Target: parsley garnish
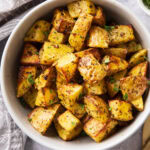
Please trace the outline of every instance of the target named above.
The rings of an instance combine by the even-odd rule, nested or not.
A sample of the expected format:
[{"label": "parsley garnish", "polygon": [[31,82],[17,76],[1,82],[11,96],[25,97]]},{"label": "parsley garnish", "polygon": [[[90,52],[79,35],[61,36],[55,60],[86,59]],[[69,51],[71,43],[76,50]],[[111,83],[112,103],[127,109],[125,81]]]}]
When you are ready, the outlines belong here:
[{"label": "parsley garnish", "polygon": [[52,104],[53,102],[53,100],[50,100],[49,103]]},{"label": "parsley garnish", "polygon": [[75,125],[75,122],[72,121],[71,123],[73,124],[71,125]]},{"label": "parsley garnish", "polygon": [[112,83],[115,83],[115,81],[114,77],[110,76],[109,80],[111,84]]},{"label": "parsley garnish", "polygon": [[150,87],[150,81],[149,81],[147,83]]},{"label": "parsley garnish", "polygon": [[148,57],[144,56],[144,58],[147,62],[148,61]]},{"label": "parsley garnish", "polygon": [[38,53],[40,52],[35,52],[36,55],[40,54]]},{"label": "parsley garnish", "polygon": [[31,122],[33,120],[30,118],[28,118],[28,121]]},{"label": "parsley garnish", "polygon": [[111,109],[113,108],[109,107],[109,111],[113,110]]},{"label": "parsley garnish", "polygon": [[82,95],[84,94],[80,93],[79,98],[80,99],[84,96]]},{"label": "parsley garnish", "polygon": [[82,108],[83,110],[84,108],[84,104],[80,104],[80,105]]},{"label": "parsley garnish", "polygon": [[124,100],[128,100],[128,94],[126,92],[123,96],[123,98]]},{"label": "parsley garnish", "polygon": [[108,26],[106,25],[104,26],[105,30],[109,31],[115,28],[114,26]]},{"label": "parsley garnish", "polygon": [[50,89],[50,93],[52,93],[52,89]]},{"label": "parsley garnish", "polygon": [[31,74],[29,74],[27,79],[29,83],[31,83],[33,86],[34,82],[33,78]]},{"label": "parsley garnish", "polygon": [[110,61],[109,57],[105,59],[104,62],[106,64],[108,64]]},{"label": "parsley garnish", "polygon": [[49,32],[50,31],[44,31],[46,32],[43,32],[46,38],[47,36],[48,38]]}]

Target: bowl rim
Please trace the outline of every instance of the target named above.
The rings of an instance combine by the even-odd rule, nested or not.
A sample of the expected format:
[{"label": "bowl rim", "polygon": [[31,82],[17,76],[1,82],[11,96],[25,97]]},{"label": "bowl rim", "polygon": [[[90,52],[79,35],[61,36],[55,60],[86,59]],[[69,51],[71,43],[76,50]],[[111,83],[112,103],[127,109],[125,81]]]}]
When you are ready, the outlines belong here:
[{"label": "bowl rim", "polygon": [[[7,89],[5,84],[4,79],[5,74],[3,73],[5,69],[4,67],[6,62],[5,63],[6,57],[7,52],[8,54],[8,49],[11,41],[14,37],[15,32],[16,32],[21,25],[27,20],[29,16],[31,16],[33,12],[53,1],[59,1],[57,0],[49,0],[40,4],[27,13],[23,18],[17,25],[12,32],[5,46],[2,57],[1,66],[1,85],[2,95],[4,99],[4,102],[6,106],[9,113],[15,122],[24,133],[32,139],[38,143],[49,148],[58,149],[60,149],[60,146],[58,145],[52,144],[54,143],[49,144],[48,145],[46,141],[40,139],[40,136],[35,136],[31,133],[28,130],[23,124],[20,119],[16,117],[14,112],[15,112],[11,106],[8,99],[6,89]],[[113,142],[115,143],[111,143],[111,145],[106,145],[104,149],[112,148],[113,147],[121,143],[126,140],[126,139],[132,135],[137,131],[139,127],[141,127],[144,122],[148,116],[150,112],[150,109],[147,108],[144,113],[143,115],[144,116],[140,118],[140,121],[135,128],[132,128],[131,132],[130,132],[125,136],[121,136],[123,137],[117,140]],[[136,24],[139,24],[142,28],[143,32],[147,35],[145,36],[150,38],[149,34],[146,28],[145,27],[138,19],[127,7],[116,1],[108,0],[104,0],[110,3],[112,3],[118,7],[119,7],[125,11],[131,16],[135,18]],[[101,147],[97,146],[94,146],[96,147],[93,149],[97,150]],[[61,148],[61,150],[70,150],[67,148],[68,149],[61,147]]]},{"label": "bowl rim", "polygon": [[138,0],[139,5],[142,10],[148,15],[150,16],[150,9],[147,8],[143,2],[143,0]]}]

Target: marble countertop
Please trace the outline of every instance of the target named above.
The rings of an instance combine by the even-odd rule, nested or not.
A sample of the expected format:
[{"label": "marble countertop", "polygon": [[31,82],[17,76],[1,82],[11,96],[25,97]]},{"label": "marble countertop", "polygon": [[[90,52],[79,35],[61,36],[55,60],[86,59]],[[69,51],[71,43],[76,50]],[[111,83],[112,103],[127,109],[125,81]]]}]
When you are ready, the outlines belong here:
[{"label": "marble countertop", "polygon": [[[110,150],[141,150],[142,148],[142,129],[139,129],[137,132],[125,141],[119,145],[118,145]],[[132,12],[138,17],[147,28],[150,32],[150,23],[149,25],[150,20],[150,16],[146,15],[143,11],[144,10],[141,10],[138,4],[137,0],[116,0],[118,1],[127,7],[129,7]],[[35,142],[29,138],[28,137],[26,142],[25,149],[26,150],[51,150]],[[6,43],[7,39],[4,39],[4,40],[0,42],[0,59],[1,57],[5,43]]]}]

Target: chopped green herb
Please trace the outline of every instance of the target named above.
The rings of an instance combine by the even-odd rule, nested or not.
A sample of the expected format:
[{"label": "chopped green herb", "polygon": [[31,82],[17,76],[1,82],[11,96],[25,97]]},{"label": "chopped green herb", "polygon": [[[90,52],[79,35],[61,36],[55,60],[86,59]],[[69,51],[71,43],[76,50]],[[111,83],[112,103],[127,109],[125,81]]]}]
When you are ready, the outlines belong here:
[{"label": "chopped green herb", "polygon": [[104,26],[105,30],[109,31],[115,28],[114,26],[108,26],[106,25]]},{"label": "chopped green herb", "polygon": [[113,78],[115,77],[110,76],[109,80],[111,83],[115,83],[117,81]]},{"label": "chopped green herb", "polygon": [[106,64],[108,64],[110,61],[109,57],[108,59],[107,57],[104,62]]},{"label": "chopped green herb", "polygon": [[148,61],[148,57],[144,56],[144,58],[147,62]]},{"label": "chopped green herb", "polygon": [[80,135],[82,136],[86,136],[87,135],[83,130]]},{"label": "chopped green herb", "polygon": [[29,74],[27,79],[29,83],[31,83],[33,86],[34,82],[33,78],[31,74]]},{"label": "chopped green herb", "polygon": [[126,92],[123,96],[123,98],[124,100],[128,100],[128,94]]},{"label": "chopped green herb", "polygon": [[119,88],[115,87],[112,89],[116,92],[120,91],[119,90]]},{"label": "chopped green herb", "polygon": [[28,118],[28,121],[31,122],[33,120],[30,118]]},{"label": "chopped green herb", "polygon": [[40,52],[35,52],[36,55],[40,54],[38,53]]},{"label": "chopped green herb", "polygon": [[75,126],[75,122],[71,122],[73,126],[74,124]]},{"label": "chopped green herb", "polygon": [[52,93],[52,89],[50,89],[50,93]]},{"label": "chopped green herb", "polygon": [[47,36],[48,38],[49,32],[50,31],[44,31],[46,32],[43,32],[46,38]]},{"label": "chopped green herb", "polygon": [[92,130],[92,128],[88,128],[91,130]]},{"label": "chopped green herb", "polygon": [[109,111],[113,110],[111,109],[113,108],[109,107]]},{"label": "chopped green herb", "polygon": [[80,104],[80,105],[82,108],[83,110],[84,108],[84,104]]},{"label": "chopped green herb", "polygon": [[52,104],[53,102],[53,100],[50,100],[49,103]]},{"label": "chopped green herb", "polygon": [[84,94],[80,93],[79,98],[80,99],[84,96],[82,95]]},{"label": "chopped green herb", "polygon": [[150,81],[149,81],[147,83],[150,87]]}]

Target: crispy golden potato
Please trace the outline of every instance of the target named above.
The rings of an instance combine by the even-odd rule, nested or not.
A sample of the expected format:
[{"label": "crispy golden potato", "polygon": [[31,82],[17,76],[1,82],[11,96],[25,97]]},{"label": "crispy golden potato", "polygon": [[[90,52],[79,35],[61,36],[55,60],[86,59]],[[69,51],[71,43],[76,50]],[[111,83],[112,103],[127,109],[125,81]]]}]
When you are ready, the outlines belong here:
[{"label": "crispy golden potato", "polygon": [[90,47],[107,48],[108,48],[109,44],[109,36],[108,32],[104,29],[98,26],[92,26],[90,29],[89,33],[89,37],[87,41],[87,45]]},{"label": "crispy golden potato", "polygon": [[60,86],[61,87],[57,90],[59,99],[63,100],[68,105],[74,105],[75,102],[79,99],[80,99],[80,98],[83,94],[83,86],[75,83],[68,83],[68,84]]},{"label": "crispy golden potato", "polygon": [[36,89],[40,90],[42,88],[46,87],[50,87],[52,84],[54,80],[55,82],[56,75],[54,67],[50,67],[46,69],[35,79],[35,85],[34,85]]},{"label": "crispy golden potato", "polygon": [[120,88],[122,93],[125,98],[126,96],[126,100],[130,101],[134,100],[140,96],[142,96],[145,91],[147,87],[147,79],[143,76],[127,76],[129,77],[122,78],[120,81]]},{"label": "crispy golden potato", "polygon": [[36,107],[35,106],[35,103],[38,91],[33,87],[34,88],[32,88],[27,92],[23,95],[23,98],[28,105],[32,108]]},{"label": "crispy golden potato", "polygon": [[117,73],[109,77],[106,83],[107,83],[107,87],[108,93],[110,97],[113,97],[119,92],[120,88],[120,79],[124,77],[126,74],[127,70],[123,70],[123,71]]},{"label": "crispy golden potato", "polygon": [[56,44],[49,42],[45,42],[43,46],[43,47],[42,51],[40,55],[41,55],[40,59],[40,63],[44,65],[51,65],[53,63],[61,57],[68,53],[70,53],[74,51],[74,48],[71,47],[67,45],[63,44]]},{"label": "crispy golden potato", "polygon": [[147,54],[147,50],[145,49],[143,49],[139,51],[133,55],[131,57],[129,61],[129,67],[132,67],[146,60]]},{"label": "crispy golden potato", "polygon": [[68,53],[70,54],[67,54],[62,57],[58,60],[56,65],[57,75],[59,74],[63,81],[64,79],[67,83],[68,82],[73,78],[75,74],[77,69],[78,59],[73,53]]},{"label": "crispy golden potato", "polygon": [[75,21],[69,14],[68,11],[64,10],[55,9],[53,17],[53,19],[52,23],[54,28],[59,32],[66,33],[70,33],[70,32],[72,29],[74,25]]},{"label": "crispy golden potato", "polygon": [[49,36],[48,35],[48,39],[49,41],[57,44],[62,44],[66,42],[68,35],[63,33],[58,32],[54,27],[51,29]]},{"label": "crispy golden potato", "polygon": [[85,108],[88,114],[94,118],[101,121],[102,123],[106,123],[108,121],[109,117],[109,111],[107,105],[103,99],[97,96],[87,95],[89,96],[85,96],[84,99]]},{"label": "crispy golden potato", "polygon": [[104,67],[102,67],[104,66],[100,64],[92,54],[89,54],[84,56],[79,60],[78,69],[79,71],[84,80],[89,83],[93,83],[101,81],[106,75],[107,73]]},{"label": "crispy golden potato", "polygon": [[80,120],[73,115],[69,110],[67,110],[57,118],[59,125],[64,129],[68,131],[70,131],[74,130],[74,129],[82,126]]},{"label": "crispy golden potato", "polygon": [[40,60],[39,59],[39,54],[37,48],[36,50],[36,46],[35,48],[32,44],[28,44],[28,43],[24,45],[24,48],[22,56],[20,62],[22,63],[20,64],[28,65],[32,64],[30,65],[34,64],[32,65],[36,64],[35,65],[39,64]]},{"label": "crispy golden potato", "polygon": [[102,8],[101,7],[97,7],[96,9],[96,13],[93,19],[93,23],[102,27],[106,24],[106,20],[105,15]]},{"label": "crispy golden potato", "polygon": [[95,5],[93,4],[94,3],[88,0],[78,0],[80,1],[75,1],[68,4],[67,6],[69,13],[71,17],[75,18],[79,17],[81,13],[89,14],[94,15],[95,15],[96,11]]},{"label": "crispy golden potato", "polygon": [[128,74],[129,75],[138,76],[142,75],[140,76],[146,76],[147,73],[148,63],[147,61],[144,62],[137,65],[133,68],[132,68]]},{"label": "crispy golden potato", "polygon": [[24,95],[31,87],[34,83],[35,78],[36,76],[37,68],[34,66],[27,66],[25,67],[21,66],[19,70],[18,77],[17,93],[17,97],[20,97]]},{"label": "crispy golden potato", "polygon": [[133,106],[139,111],[143,111],[144,109],[143,99],[141,95],[140,97],[139,97],[134,100],[130,101]]},{"label": "crispy golden potato", "polygon": [[88,48],[88,49],[74,53],[78,58],[82,58],[84,56],[88,54],[92,54],[99,62],[101,60],[101,56],[98,48]]},{"label": "crispy golden potato", "polygon": [[129,103],[125,101],[117,100],[117,99],[115,100],[111,100],[110,99],[109,104],[111,115],[112,118],[117,120],[124,121],[129,121],[133,119],[132,112],[132,105]]},{"label": "crispy golden potato", "polygon": [[110,119],[107,123],[103,123],[100,121],[96,119],[92,118],[90,118],[84,125],[83,130],[84,128],[85,133],[91,137],[94,141],[99,142],[100,142],[109,135],[111,134],[111,133],[118,123],[116,120]]},{"label": "crispy golden potato", "polygon": [[84,83],[85,90],[87,94],[100,95],[105,94],[107,91],[105,80],[104,79],[96,83],[90,84],[87,82]]},{"label": "crispy golden potato", "polygon": [[62,99],[61,103],[65,108],[72,112],[72,114],[73,114],[79,119],[81,119],[86,113],[85,109],[84,104],[80,103],[74,103],[74,105],[67,104],[64,99],[63,101]]},{"label": "crispy golden potato", "polygon": [[139,43],[135,41],[130,41],[130,42],[122,44],[117,45],[118,48],[126,48],[128,53],[132,53],[138,51],[142,49],[142,45]]},{"label": "crispy golden potato", "polygon": [[128,62],[125,60],[118,57],[114,56],[105,55],[102,61],[102,64],[106,65],[105,66],[105,70],[107,70],[107,75],[111,75],[120,71],[125,70],[128,66]]},{"label": "crispy golden potato", "polygon": [[79,51],[83,48],[85,39],[86,39],[86,36],[91,26],[92,20],[93,20],[93,16],[92,16],[88,14],[82,14],[77,20],[69,37],[69,40],[68,40],[71,46],[74,47],[76,51]]},{"label": "crispy golden potato", "polygon": [[113,27],[115,28],[113,30],[112,28],[109,32],[110,44],[111,46],[119,44],[125,43],[127,42],[135,39],[132,26],[130,25],[118,25]]},{"label": "crispy golden potato", "polygon": [[38,91],[37,97],[36,98],[35,105],[38,106],[46,107],[51,105],[59,101],[58,100],[58,99],[56,91],[50,88],[46,87],[43,88],[39,90]]},{"label": "crispy golden potato", "polygon": [[111,55],[119,57],[123,59],[125,59],[126,58],[127,50],[126,48],[105,48],[107,49],[102,49],[102,53],[106,55]]},{"label": "crispy golden potato", "polygon": [[29,115],[28,118],[30,119],[28,119],[33,127],[39,132],[42,134],[46,134],[45,133],[51,124],[55,116],[55,115],[59,110],[61,106],[60,104],[55,104],[51,106],[46,108],[38,107],[33,110]]},{"label": "crispy golden potato", "polygon": [[25,36],[24,41],[29,42],[38,42],[42,43],[47,40],[50,29],[50,23],[44,20],[39,20],[38,22],[37,20],[26,34]]},{"label": "crispy golden potato", "polygon": [[68,131],[63,128],[59,125],[57,121],[54,122],[56,130],[60,138],[66,141],[68,141],[72,140],[78,136],[81,132],[82,131],[82,127],[80,125],[79,127],[72,130],[73,131]]}]

